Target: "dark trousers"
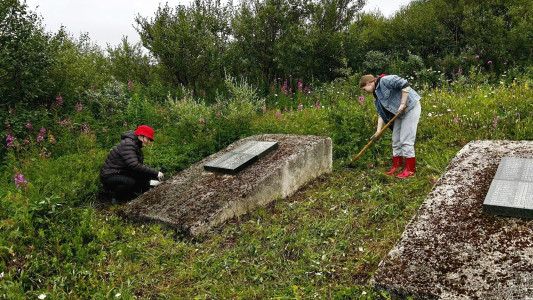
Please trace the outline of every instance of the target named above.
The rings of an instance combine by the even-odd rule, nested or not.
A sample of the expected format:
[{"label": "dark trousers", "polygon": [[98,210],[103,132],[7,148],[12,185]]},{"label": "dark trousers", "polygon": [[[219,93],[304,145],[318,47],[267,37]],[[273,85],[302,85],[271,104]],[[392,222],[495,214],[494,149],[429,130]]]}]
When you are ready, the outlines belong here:
[{"label": "dark trousers", "polygon": [[101,181],[105,188],[109,191],[119,200],[124,201],[128,201],[138,196],[144,192],[148,191],[149,187],[150,176],[141,176],[119,175],[113,175]]}]

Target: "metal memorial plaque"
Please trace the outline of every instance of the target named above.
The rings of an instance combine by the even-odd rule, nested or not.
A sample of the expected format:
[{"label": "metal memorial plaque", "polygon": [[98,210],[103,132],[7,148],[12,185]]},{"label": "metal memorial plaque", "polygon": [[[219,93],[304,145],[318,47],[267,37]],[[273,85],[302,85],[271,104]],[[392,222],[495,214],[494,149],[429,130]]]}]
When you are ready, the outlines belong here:
[{"label": "metal memorial plaque", "polygon": [[277,148],[278,143],[276,142],[267,142],[251,141],[247,143],[232,151],[233,152],[249,154],[257,156],[260,158],[264,156],[269,153],[273,150]]},{"label": "metal memorial plaque", "polygon": [[526,218],[533,218],[533,159],[517,158],[503,157],[499,165],[496,174],[492,182],[483,204],[483,212],[490,214]]},{"label": "metal memorial plaque", "polygon": [[229,174],[236,174],[259,159],[277,148],[278,144],[277,142],[250,141],[231,151],[226,153],[204,165],[204,170],[214,172]]}]

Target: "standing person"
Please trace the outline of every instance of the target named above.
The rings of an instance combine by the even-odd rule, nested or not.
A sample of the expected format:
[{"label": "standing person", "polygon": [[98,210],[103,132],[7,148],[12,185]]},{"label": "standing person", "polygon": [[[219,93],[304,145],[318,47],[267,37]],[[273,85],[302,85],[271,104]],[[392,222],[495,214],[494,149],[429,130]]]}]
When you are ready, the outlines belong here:
[{"label": "standing person", "polygon": [[149,189],[149,180],[156,177],[161,181],[164,177],[163,173],[155,169],[148,167],[143,164],[144,157],[141,148],[146,146],[154,140],[154,130],[147,125],[141,125],[134,131],[129,130],[121,134],[121,142],[111,150],[100,172],[100,179],[105,188],[111,192],[113,205],[117,199],[124,200],[131,200],[136,196]]},{"label": "standing person", "polygon": [[415,142],[417,128],[421,112],[420,97],[416,91],[411,88],[409,83],[404,79],[396,75],[382,75],[376,79],[373,75],[364,75],[360,80],[360,87],[367,93],[372,93],[374,96],[374,102],[379,116],[378,121],[376,134],[382,129],[383,125],[387,123],[397,114],[401,114],[390,127],[393,131],[392,138],[393,160],[393,168],[384,174],[389,175],[393,175],[403,167],[403,159],[405,156],[405,167],[404,171],[395,177],[406,178],[415,174],[415,167],[416,163],[414,146]]}]

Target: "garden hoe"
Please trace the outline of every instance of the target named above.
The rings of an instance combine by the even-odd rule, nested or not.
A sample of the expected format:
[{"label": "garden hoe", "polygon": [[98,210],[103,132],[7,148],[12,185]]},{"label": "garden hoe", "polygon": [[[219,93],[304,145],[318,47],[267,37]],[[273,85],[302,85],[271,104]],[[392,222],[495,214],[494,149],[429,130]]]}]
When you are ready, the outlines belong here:
[{"label": "garden hoe", "polygon": [[354,168],[355,167],[351,164],[361,157],[364,152],[376,141],[377,141],[381,134],[403,113],[403,111],[401,111],[396,114],[379,132],[372,136],[368,144],[353,158],[349,164],[344,167],[350,168]]}]

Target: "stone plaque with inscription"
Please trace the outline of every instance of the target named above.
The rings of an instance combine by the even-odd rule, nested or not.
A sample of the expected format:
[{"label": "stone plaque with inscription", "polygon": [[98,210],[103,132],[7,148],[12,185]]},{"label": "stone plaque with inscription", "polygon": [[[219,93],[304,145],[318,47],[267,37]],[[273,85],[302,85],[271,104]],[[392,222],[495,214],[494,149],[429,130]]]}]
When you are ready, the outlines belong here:
[{"label": "stone plaque with inscription", "polygon": [[533,159],[504,157],[499,164],[496,174],[492,182],[483,204],[483,211],[486,213],[505,216],[528,218],[533,218]]},{"label": "stone plaque with inscription", "polygon": [[205,164],[203,168],[207,171],[229,174],[236,174],[259,159],[277,148],[278,144],[277,142],[260,141],[250,141],[235,149],[230,151],[219,157]]}]

